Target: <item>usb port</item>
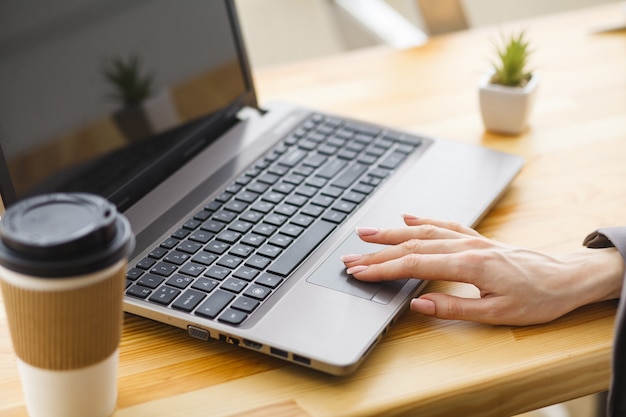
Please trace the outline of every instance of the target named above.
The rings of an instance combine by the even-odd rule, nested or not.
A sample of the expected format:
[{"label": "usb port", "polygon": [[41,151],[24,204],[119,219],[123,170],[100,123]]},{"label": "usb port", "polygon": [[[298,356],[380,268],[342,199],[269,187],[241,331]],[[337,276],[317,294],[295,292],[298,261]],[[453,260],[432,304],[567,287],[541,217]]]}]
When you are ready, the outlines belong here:
[{"label": "usb port", "polygon": [[288,352],[280,349],[275,348],[271,347],[273,348],[270,348],[270,352],[275,355],[278,356],[285,358],[288,358]]},{"label": "usb port", "polygon": [[247,339],[243,339],[243,344],[248,347],[250,347],[254,349],[260,350],[263,346],[261,343],[255,342]]},{"label": "usb port", "polygon": [[305,357],[295,354],[293,354],[293,358],[294,362],[296,362],[301,363],[307,365],[311,365],[311,361],[309,358]]}]

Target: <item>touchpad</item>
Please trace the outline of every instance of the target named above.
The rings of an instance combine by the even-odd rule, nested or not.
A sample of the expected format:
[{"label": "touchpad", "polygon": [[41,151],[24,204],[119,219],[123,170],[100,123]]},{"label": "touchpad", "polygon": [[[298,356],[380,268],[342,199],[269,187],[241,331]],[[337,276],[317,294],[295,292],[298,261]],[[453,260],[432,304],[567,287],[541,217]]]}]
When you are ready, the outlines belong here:
[{"label": "touchpad", "polygon": [[367,299],[384,304],[388,304],[402,288],[408,279],[384,282],[369,283],[360,281],[345,273],[345,267],[340,257],[347,254],[365,254],[375,252],[384,246],[368,243],[363,241],[355,234],[351,234],[328,258],[307,280],[308,282],[362,298]]}]

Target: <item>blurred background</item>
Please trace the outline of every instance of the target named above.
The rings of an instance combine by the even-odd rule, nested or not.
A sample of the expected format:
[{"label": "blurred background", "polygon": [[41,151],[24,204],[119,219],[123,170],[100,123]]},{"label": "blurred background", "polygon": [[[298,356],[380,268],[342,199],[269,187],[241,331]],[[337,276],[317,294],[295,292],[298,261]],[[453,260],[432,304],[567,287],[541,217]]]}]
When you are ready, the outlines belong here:
[{"label": "blurred background", "polygon": [[[418,45],[430,36],[465,28],[496,24],[508,21],[612,2],[617,0],[392,0],[236,0],[242,23],[242,28],[253,68],[259,68],[265,66],[339,53],[353,49],[381,44],[389,44],[396,47],[408,47]],[[626,24],[626,12],[623,19]]]}]

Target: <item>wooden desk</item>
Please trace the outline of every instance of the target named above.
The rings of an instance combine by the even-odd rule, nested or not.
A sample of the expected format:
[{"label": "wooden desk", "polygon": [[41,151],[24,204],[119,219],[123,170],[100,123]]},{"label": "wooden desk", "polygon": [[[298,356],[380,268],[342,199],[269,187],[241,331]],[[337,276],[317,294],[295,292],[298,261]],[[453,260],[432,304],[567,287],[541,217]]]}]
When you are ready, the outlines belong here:
[{"label": "wooden desk", "polygon": [[[601,225],[626,225],[626,33],[594,34],[592,29],[626,20],[620,5],[612,5],[531,20],[505,28],[526,28],[534,45],[533,66],[543,77],[530,131],[518,137],[506,137],[485,133],[479,117],[476,84],[490,59],[491,41],[497,39],[500,28],[481,29],[436,38],[420,49],[401,51],[382,48],[260,71],[255,74],[261,102],[278,99],[456,140],[486,146],[524,155],[528,164],[493,212],[480,224],[479,231],[493,238],[546,251],[564,251],[579,247],[585,234]],[[583,308],[547,325],[515,328],[435,320],[407,311],[357,372],[346,378],[331,377],[252,352],[216,342],[205,343],[189,338],[184,331],[132,316],[126,317],[121,350],[117,417],[164,416],[400,416],[506,416],[606,389],[609,381],[609,364],[615,303],[609,302]],[[0,416],[25,416],[25,409],[4,312],[0,308]],[[437,288],[456,293],[474,294],[472,287],[438,284]]]}]

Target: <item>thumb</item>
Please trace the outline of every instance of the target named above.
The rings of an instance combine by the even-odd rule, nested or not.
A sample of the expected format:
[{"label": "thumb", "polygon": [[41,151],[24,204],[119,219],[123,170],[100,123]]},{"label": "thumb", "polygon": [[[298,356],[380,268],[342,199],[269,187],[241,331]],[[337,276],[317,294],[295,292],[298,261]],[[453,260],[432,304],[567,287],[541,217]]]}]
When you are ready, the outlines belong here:
[{"label": "thumb", "polygon": [[441,293],[425,294],[418,298],[412,300],[410,306],[411,310],[426,315],[448,320],[460,320],[473,321],[492,324],[498,324],[498,317],[492,317],[488,312],[494,310],[487,305],[493,300],[487,299],[464,298]]}]

